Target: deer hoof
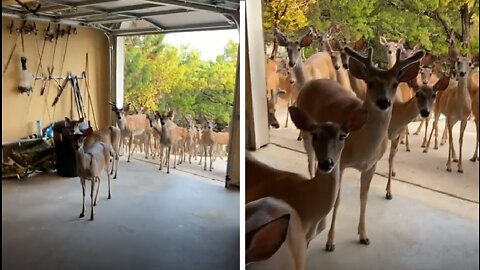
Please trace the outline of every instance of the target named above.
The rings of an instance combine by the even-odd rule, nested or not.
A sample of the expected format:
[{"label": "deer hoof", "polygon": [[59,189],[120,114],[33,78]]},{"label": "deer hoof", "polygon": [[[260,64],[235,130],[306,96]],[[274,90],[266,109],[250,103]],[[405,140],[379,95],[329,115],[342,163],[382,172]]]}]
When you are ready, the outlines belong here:
[{"label": "deer hoof", "polygon": [[458,169],[458,173],[464,173],[463,169]]},{"label": "deer hoof", "polygon": [[452,172],[452,169],[451,168],[447,168],[446,171],[451,172]]},{"label": "deer hoof", "polygon": [[109,193],[108,199],[111,199],[112,198],[110,194]]},{"label": "deer hoof", "polygon": [[326,244],[326,246],[325,250],[328,252],[333,252],[335,249],[335,245],[333,244]]},{"label": "deer hoof", "polygon": [[396,176],[396,172],[394,171],[392,171],[392,177],[395,177]]},{"label": "deer hoof", "polygon": [[90,221],[93,221],[94,219],[93,215],[92,217],[91,215]]},{"label": "deer hoof", "polygon": [[392,200],[392,194],[391,193],[387,193],[386,195],[386,199],[388,200]]},{"label": "deer hoof", "polygon": [[360,239],[360,243],[364,245],[369,245],[370,243],[369,239],[367,238],[363,239]]},{"label": "deer hoof", "polygon": [[84,213],[82,212],[79,216],[79,218],[83,218],[84,217]]},{"label": "deer hoof", "polygon": [[453,162],[458,163],[458,159],[453,159]]},{"label": "deer hoof", "polygon": [[411,149],[409,148],[406,149],[407,152],[411,152]]},{"label": "deer hoof", "polygon": [[428,153],[428,151],[429,150],[425,149],[424,148],[423,153]]},{"label": "deer hoof", "polygon": [[470,161],[475,162],[477,161],[477,158],[476,157],[472,157],[470,160]]},{"label": "deer hoof", "polygon": [[438,150],[438,146],[434,146],[434,148],[432,149]]},{"label": "deer hoof", "polygon": [[94,206],[97,206],[97,202],[96,203],[95,201]]},{"label": "deer hoof", "polygon": [[303,139],[301,137],[297,137],[297,141],[301,141]]}]

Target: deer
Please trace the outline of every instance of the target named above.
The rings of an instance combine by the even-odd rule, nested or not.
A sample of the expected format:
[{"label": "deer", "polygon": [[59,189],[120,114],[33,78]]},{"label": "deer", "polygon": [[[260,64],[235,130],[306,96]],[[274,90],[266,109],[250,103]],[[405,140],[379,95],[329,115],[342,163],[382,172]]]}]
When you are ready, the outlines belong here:
[{"label": "deer", "polygon": [[[296,103],[296,99],[298,95],[298,88],[297,88],[295,83],[295,79],[292,73],[291,68],[287,67],[286,68],[286,74],[279,74],[279,93],[278,97],[279,97],[287,101],[287,106],[289,107],[295,104]],[[285,129],[286,127],[287,129],[288,125],[289,114],[287,109],[287,114],[285,124]]]},{"label": "deer", "polygon": [[[207,151],[208,149],[208,154],[210,158],[209,172],[213,170],[213,167],[212,154],[215,143],[215,137],[213,129],[214,125],[212,121],[207,119],[206,121],[206,125],[201,134],[200,141],[200,145],[202,145],[204,150],[203,152],[204,154],[204,168],[205,172],[207,169]],[[201,164],[201,159],[200,161],[200,166]]]},{"label": "deer", "polygon": [[[178,144],[180,140],[180,137],[178,133],[178,126],[172,121],[175,111],[171,110],[166,113],[161,114],[160,112],[156,111],[155,114],[155,119],[160,121],[161,127],[159,127],[156,123],[151,121],[154,131],[160,134],[161,140],[160,160],[159,165],[159,170],[162,170],[164,161],[166,164],[166,173],[169,174],[170,164],[170,156],[173,148],[174,157],[173,168],[176,169],[176,156]],[[166,160],[163,159],[166,158]]]},{"label": "deer", "polygon": [[[289,40],[286,35],[281,32],[278,28],[274,28],[274,36],[279,46],[285,47],[287,50],[289,67],[293,69],[296,80],[296,85],[297,89],[302,89],[305,84],[308,80],[324,78],[336,80],[335,70],[333,68],[333,64],[330,55],[326,52],[318,52],[310,57],[304,62],[302,61],[300,52],[302,48],[310,46],[316,34],[314,29],[310,28],[307,34],[297,41]],[[299,135],[296,140],[301,140],[301,136]]]},{"label": "deer", "polygon": [[218,155],[222,160],[221,156],[223,155],[222,153],[225,147],[228,147],[229,139],[229,132],[214,132],[214,138],[215,144],[218,148]]},{"label": "deer", "polygon": [[305,233],[304,237],[308,243],[316,237],[325,227],[325,218],[332,208],[339,188],[341,174],[340,169],[340,161],[346,138],[364,126],[367,118],[367,111],[360,107],[342,124],[331,122],[317,122],[300,108],[293,106],[289,108],[293,123],[301,130],[310,134],[316,139],[309,141],[310,147],[314,149],[315,154],[319,161],[319,165],[313,178],[309,180],[302,176],[297,174],[273,168],[257,161],[252,157],[246,155],[246,203],[265,197],[272,197],[283,200],[293,207],[298,213],[302,222]]},{"label": "deer", "polygon": [[[85,139],[93,134],[93,129],[90,127],[83,131],[80,131],[79,125],[73,125],[73,132],[67,132],[70,141],[75,151],[76,169],[82,186],[83,196],[83,201],[82,210],[79,216],[79,218],[85,217],[85,197],[86,181],[91,180],[91,190],[90,194],[91,202],[91,211],[90,220],[94,221],[94,206],[96,206],[98,197],[98,193],[100,186],[100,174],[102,171],[106,171],[108,182],[108,199],[111,199],[111,182],[109,170],[110,160],[115,154],[110,145],[100,141],[96,141],[88,147],[85,146]],[[71,127],[72,122],[66,117],[65,125],[67,129]],[[94,197],[95,188],[96,186],[96,194]],[[81,118],[79,122],[84,122]]]},{"label": "deer", "polygon": [[[366,233],[365,222],[366,205],[369,187],[378,162],[386,151],[388,141],[387,134],[388,127],[391,117],[391,110],[392,104],[396,97],[396,90],[399,83],[409,81],[415,78],[418,74],[420,66],[419,61],[426,54],[422,49],[405,59],[400,58],[401,50],[397,50],[397,60],[393,67],[387,70],[383,70],[376,67],[372,64],[373,48],[369,47],[367,57],[362,56],[349,47],[345,47],[344,52],[348,54],[349,70],[356,78],[364,80],[367,85],[367,91],[365,101],[361,100],[350,92],[342,91],[341,86],[338,82],[330,80],[313,80],[303,86],[297,100],[297,106],[302,109],[317,122],[331,121],[339,123],[343,122],[354,113],[355,109],[364,108],[369,112],[365,125],[347,138],[340,162],[340,175],[347,168],[353,168],[361,172],[361,180],[360,199],[361,203],[358,230],[360,237],[360,243],[367,245],[371,243]],[[303,138],[308,160],[308,170],[312,178],[314,171],[314,150],[311,146],[312,135],[302,131]],[[334,251],[335,219],[340,200],[340,188],[337,195],[326,247],[327,251]],[[308,46],[312,39],[307,33],[298,43],[302,46]]]},{"label": "deer", "polygon": [[188,153],[188,161],[190,165],[191,163],[191,157],[195,155],[196,147],[196,132],[195,125],[192,119],[185,116],[186,126],[185,148],[186,153]]},{"label": "deer", "polygon": [[391,186],[391,178],[396,175],[394,168],[394,160],[398,147],[401,132],[406,126],[420,114],[422,118],[427,119],[429,116],[437,93],[445,90],[448,86],[450,78],[446,76],[444,76],[432,87],[426,84],[418,85],[416,79],[414,79],[411,85],[415,92],[415,96],[406,102],[395,102],[393,105],[391,119],[388,128],[388,138],[391,142],[389,158],[389,164],[388,179],[386,189],[386,199],[390,200],[392,199]]},{"label": "deer", "polygon": [[330,46],[331,45],[327,45],[327,52],[330,53],[332,60],[333,65],[336,72],[336,78],[338,82],[343,88],[345,90],[353,92],[352,86],[349,77],[349,73],[348,71],[343,64],[343,59],[345,58],[344,53],[341,49],[337,48],[336,47],[334,51]]},{"label": "deer", "polygon": [[245,209],[245,247],[246,269],[253,270],[276,270],[280,269],[299,270],[304,270],[306,254],[306,244],[301,221],[296,210],[286,203],[278,199],[270,197],[266,197],[246,204]]},{"label": "deer", "polygon": [[479,123],[479,91],[477,90],[471,97],[472,100],[471,107],[472,112],[475,118],[476,132],[476,142],[475,151],[470,161],[475,162],[479,160],[478,155],[479,142],[480,138]]},{"label": "deer", "polygon": [[[122,137],[129,137],[128,155],[127,162],[130,162],[131,155],[133,152],[132,145],[134,136],[138,135],[142,135],[144,139],[145,145],[150,145],[150,135],[151,131],[150,127],[150,123],[146,115],[142,114],[126,115],[125,112],[129,110],[129,104],[124,108],[118,108],[115,103],[109,101],[109,103],[112,107],[112,111],[114,111],[117,117],[117,124],[120,129],[122,133]],[[148,147],[145,147],[145,158],[148,159]]]},{"label": "deer", "polygon": [[[469,74],[473,67],[478,64],[478,58],[471,59],[468,57],[459,56],[458,51],[450,46],[449,49],[449,54],[452,60],[455,61],[455,68],[458,80],[458,84],[451,86],[441,95],[437,101],[437,107],[435,113],[435,118],[434,122],[427,145],[424,151],[428,149],[432,134],[435,130],[435,148],[438,148],[437,144],[438,122],[440,114],[444,114],[446,117],[446,126],[448,133],[449,151],[446,166],[446,170],[451,173],[452,169],[451,166],[452,160],[457,163],[457,170],[459,173],[463,173],[462,153],[464,132],[467,124],[467,120],[471,113],[472,101],[468,89],[468,82]],[[452,130],[453,126],[460,121],[459,152],[459,157],[458,160],[453,145]]]},{"label": "deer", "polygon": [[278,129],[280,126],[277,119],[275,115],[276,111],[276,106],[279,94],[283,94],[288,93],[283,89],[278,88],[274,90],[270,90],[270,94],[267,98],[267,108],[268,124],[269,128],[272,127],[276,129]]}]

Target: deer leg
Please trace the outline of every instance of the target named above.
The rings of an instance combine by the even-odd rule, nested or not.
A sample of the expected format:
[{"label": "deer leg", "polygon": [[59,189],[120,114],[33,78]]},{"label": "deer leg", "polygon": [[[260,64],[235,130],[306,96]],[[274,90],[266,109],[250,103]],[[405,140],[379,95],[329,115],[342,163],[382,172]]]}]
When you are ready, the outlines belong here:
[{"label": "deer leg", "polygon": [[148,159],[148,156],[150,152],[151,143],[150,140],[150,136],[148,134],[144,133],[143,140],[144,138],[144,145],[145,155],[145,159]]},{"label": "deer leg", "polygon": [[91,201],[91,215],[90,220],[93,221],[94,219],[94,195],[95,181],[95,177],[91,179],[91,191],[90,195]]},{"label": "deer leg", "polygon": [[405,139],[406,133],[405,131],[407,130],[403,129],[400,134],[400,144],[405,144]]},{"label": "deer leg", "polygon": [[417,129],[414,133],[414,135],[418,135],[420,132],[424,124],[425,120],[426,119],[422,119]]},{"label": "deer leg", "polygon": [[176,162],[178,151],[178,145],[172,145],[171,147],[173,148],[174,158],[173,168],[176,169],[176,164],[177,160]]},{"label": "deer leg", "polygon": [[127,162],[130,162],[130,159],[132,152],[131,152],[133,140],[133,135],[130,136],[129,144],[128,153],[129,151],[128,156]]},{"label": "deer leg", "polygon": [[446,120],[448,124],[448,129],[447,129],[450,134],[449,138],[449,146],[448,157],[446,167],[447,165],[447,171],[449,172],[453,171],[451,169],[451,162],[452,154],[453,142],[451,134],[452,130],[452,127],[449,122],[449,121],[448,117],[447,120]]},{"label": "deer leg", "polygon": [[111,199],[111,176],[107,174],[108,186],[108,199]]},{"label": "deer leg", "polygon": [[213,151],[214,145],[211,145],[209,151],[210,149],[209,153],[210,157],[210,167],[209,171],[212,171],[213,169],[212,153]]},{"label": "deer leg", "polygon": [[[288,128],[289,111],[287,110],[286,122],[285,123],[285,128]],[[288,101],[287,108],[291,106],[291,100],[289,99]]]},{"label": "deer leg", "polygon": [[437,119],[434,119],[434,121],[432,125],[432,128],[430,133],[429,138],[426,145],[424,151],[423,149],[423,153],[428,153],[428,151],[430,144],[432,136],[434,132],[435,128],[437,125]]},{"label": "deer leg", "polygon": [[204,169],[206,172],[207,168],[207,147],[208,146],[204,145],[204,157],[205,155],[204,160]]},{"label": "deer leg", "polygon": [[429,118],[427,118],[424,120],[425,124],[425,131],[423,141],[421,147],[424,148],[426,147],[427,139],[427,135],[428,131],[427,133],[428,130]]},{"label": "deer leg", "polygon": [[85,193],[86,183],[86,179],[84,178],[80,178],[81,185],[82,187],[83,201],[81,214],[79,215],[79,219],[80,218],[84,217],[85,211]]},{"label": "deer leg", "polygon": [[398,148],[399,139],[398,137],[390,141],[392,142],[391,143],[389,159],[389,168],[388,179],[386,189],[386,199],[390,200],[392,199],[391,186],[391,179],[394,175],[395,177],[394,164],[394,158],[397,152]]},{"label": "deer leg", "polygon": [[443,146],[447,141],[447,136],[451,135],[449,134],[447,134],[447,124],[445,121],[445,126],[442,136],[440,145]]},{"label": "deer leg", "polygon": [[[96,176],[97,177],[94,177],[92,181],[94,180],[96,183],[98,180],[98,184],[96,186],[96,193],[94,202],[94,206],[98,205],[97,204],[98,196],[100,185],[100,177]],[[107,170],[107,174],[108,176],[108,172]]]},{"label": "deer leg", "polygon": [[166,164],[167,170],[167,174],[169,174],[169,165],[170,157],[171,147],[173,146],[169,145],[171,146],[168,146],[167,151],[167,157],[166,155],[167,161],[166,159],[167,166]]},{"label": "deer leg", "polygon": [[302,136],[301,133],[302,133],[300,130],[298,137],[297,136],[297,141],[301,141],[302,140]]},{"label": "deer leg", "polygon": [[406,151],[409,152],[411,151],[409,144],[409,132],[408,125],[405,129],[405,141]]},{"label": "deer leg", "polygon": [[475,120],[476,130],[476,142],[475,151],[470,161],[475,162],[478,158],[479,138],[480,140],[479,133],[479,120],[478,122],[476,118]]},{"label": "deer leg", "polygon": [[315,163],[316,159],[315,152],[312,145],[311,138],[310,134],[302,132],[303,141],[304,147],[306,151],[308,160],[308,169],[310,177],[312,179],[315,174]]},{"label": "deer leg", "polygon": [[358,228],[358,232],[360,236],[360,243],[365,245],[369,245],[370,241],[367,235],[365,223],[366,207],[368,195],[370,184],[374,173],[376,169],[376,164],[366,171],[362,172],[361,177],[361,182],[360,203],[361,201],[360,218]]},{"label": "deer leg", "polygon": [[119,162],[119,156],[117,152],[115,154],[115,162],[114,160],[115,164],[114,163],[115,167],[115,174],[113,178],[113,179],[117,179],[117,174]]},{"label": "deer leg", "polygon": [[341,188],[341,184],[343,173],[343,169],[341,169],[340,176],[340,180],[338,186],[338,190],[337,195],[334,206],[332,216],[331,225],[329,230],[328,235],[326,246],[326,251],[331,252],[333,252],[335,248],[334,240],[335,234],[335,223],[338,209],[340,202]]},{"label": "deer leg", "polygon": [[459,154],[458,167],[458,171],[459,173],[463,173],[463,160],[462,156],[463,150],[463,139],[465,130],[467,123],[468,120],[467,119],[463,119],[461,122],[460,130],[459,147]]}]

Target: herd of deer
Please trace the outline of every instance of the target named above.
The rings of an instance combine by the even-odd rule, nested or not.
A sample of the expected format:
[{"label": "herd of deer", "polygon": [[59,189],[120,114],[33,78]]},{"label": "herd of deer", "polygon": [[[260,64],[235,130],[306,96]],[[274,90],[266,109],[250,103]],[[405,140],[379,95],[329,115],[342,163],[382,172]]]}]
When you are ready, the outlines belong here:
[{"label": "herd of deer", "polygon": [[[229,139],[229,131],[215,132],[213,121],[207,119],[204,129],[193,120],[186,118],[187,127],[179,127],[173,122],[174,112],[170,111],[163,114],[156,112],[152,115],[137,112],[132,114],[129,111],[129,104],[124,108],[118,108],[115,103],[109,102],[117,118],[117,126],[108,126],[94,131],[88,122],[83,119],[76,121],[66,118],[63,132],[71,142],[76,154],[76,162],[77,174],[80,178],[83,192],[83,205],[80,217],[84,217],[85,207],[85,188],[86,180],[91,180],[91,220],[94,219],[93,207],[96,205],[100,183],[100,175],[103,170],[107,173],[108,181],[108,198],[111,199],[111,183],[110,178],[112,174],[116,180],[118,167],[121,144],[127,144],[124,139],[128,137],[128,156],[127,161],[128,163],[137,145],[131,148],[135,138],[139,139],[143,146],[145,153],[145,158],[149,157],[150,151],[153,159],[157,154],[160,158],[160,170],[166,165],[166,172],[169,173],[171,153],[174,157],[173,169],[177,165],[187,161],[192,164],[192,157],[196,160],[200,156],[199,166],[202,164],[202,156],[204,161],[204,170],[207,170],[207,158],[210,159],[209,168],[212,172],[215,155],[225,155]],[[153,136],[153,145],[151,142]]]},{"label": "herd of deer", "polygon": [[[327,213],[333,210],[326,246],[326,251],[334,251],[335,222],[339,205],[343,172],[347,168],[353,168],[361,172],[360,197],[360,217],[358,225],[359,242],[368,246],[370,242],[365,225],[367,199],[370,184],[378,162],[386,151],[390,139],[389,172],[385,198],[392,200],[391,177],[395,176],[394,159],[402,136],[409,152],[407,125],[419,116],[424,120],[415,134],[419,133],[424,121],[427,130],[429,117],[433,111],[434,119],[433,128],[427,141],[427,131],[422,146],[427,153],[433,131],[435,131],[435,149],[438,149],[437,138],[438,121],[441,114],[445,115],[449,142],[449,152],[446,166],[448,172],[452,170],[451,161],[458,162],[458,172],[463,173],[462,150],[464,132],[470,113],[474,115],[477,132],[477,145],[471,161],[478,161],[478,137],[479,129],[478,106],[478,72],[471,72],[473,68],[478,67],[478,55],[473,58],[460,56],[451,42],[448,55],[453,64],[449,76],[443,75],[437,62],[433,68],[427,65],[431,56],[416,48],[408,50],[403,47],[403,39],[395,43],[380,36],[380,44],[386,48],[388,65],[384,70],[373,63],[373,49],[368,47],[365,57],[362,53],[368,45],[363,39],[334,50],[327,40],[331,31],[320,35],[311,27],[309,32],[298,40],[290,40],[276,28],[273,34],[278,45],[286,48],[288,56],[288,67],[281,67],[275,59],[275,51],[270,59],[266,59],[268,119],[272,127],[279,128],[274,114],[277,97],[284,97],[289,105],[288,111],[292,121],[299,130],[307,154],[310,179],[294,173],[273,168],[258,161],[247,153],[246,160],[246,261],[250,269],[280,269],[279,265],[288,267],[283,269],[303,269],[308,243],[325,229]],[[315,39],[319,39],[322,49],[306,60],[302,59],[302,48],[310,46]],[[461,121],[458,160],[454,149],[452,127]]]}]

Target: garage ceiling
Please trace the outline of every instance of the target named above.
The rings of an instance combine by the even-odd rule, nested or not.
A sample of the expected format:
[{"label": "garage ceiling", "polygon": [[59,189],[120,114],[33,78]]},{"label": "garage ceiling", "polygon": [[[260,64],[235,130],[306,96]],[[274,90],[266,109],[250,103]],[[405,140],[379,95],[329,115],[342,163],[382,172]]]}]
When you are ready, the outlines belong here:
[{"label": "garage ceiling", "polygon": [[[236,29],[239,15],[239,0],[71,0],[67,1],[63,0],[34,1],[28,0],[18,1],[2,0],[2,17],[14,17],[23,19],[36,20],[97,28],[114,36],[120,36],[179,32],[230,29]],[[39,4],[41,5],[39,9],[35,11]],[[21,6],[18,2],[22,2]]]}]

